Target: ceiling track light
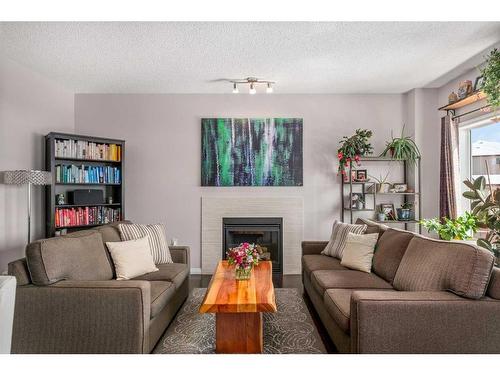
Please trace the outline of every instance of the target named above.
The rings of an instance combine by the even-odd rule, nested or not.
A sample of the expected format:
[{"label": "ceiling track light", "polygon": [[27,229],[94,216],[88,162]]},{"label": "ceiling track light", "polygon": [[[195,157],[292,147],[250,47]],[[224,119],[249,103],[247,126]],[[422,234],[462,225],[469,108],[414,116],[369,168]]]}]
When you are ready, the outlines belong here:
[{"label": "ceiling track light", "polygon": [[266,93],[271,94],[273,91],[273,87],[274,81],[265,80],[254,77],[247,77],[247,78],[235,80],[229,80],[233,84],[233,88],[232,92],[236,94],[239,93],[238,85],[249,85],[249,94],[253,95],[257,93],[257,85],[266,85]]}]

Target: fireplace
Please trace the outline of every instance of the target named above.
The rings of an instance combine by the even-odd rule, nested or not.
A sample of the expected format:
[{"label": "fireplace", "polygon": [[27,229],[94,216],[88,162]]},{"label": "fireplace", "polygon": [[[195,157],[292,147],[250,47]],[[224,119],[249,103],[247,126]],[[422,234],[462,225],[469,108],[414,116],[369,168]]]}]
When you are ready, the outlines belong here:
[{"label": "fireplace", "polygon": [[254,217],[250,218],[223,218],[223,233],[222,258],[226,260],[226,253],[229,248],[235,247],[242,243],[246,242],[260,245],[263,250],[262,259],[272,261],[273,273],[278,274],[283,274],[283,235],[282,231],[283,225],[283,218],[261,218]]}]

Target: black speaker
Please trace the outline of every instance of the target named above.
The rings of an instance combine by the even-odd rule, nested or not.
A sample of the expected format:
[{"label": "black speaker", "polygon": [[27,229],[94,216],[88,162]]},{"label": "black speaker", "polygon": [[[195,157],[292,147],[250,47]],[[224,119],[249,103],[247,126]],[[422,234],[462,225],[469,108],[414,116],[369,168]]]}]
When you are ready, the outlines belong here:
[{"label": "black speaker", "polygon": [[94,189],[79,189],[72,191],[68,192],[69,194],[69,198],[70,204],[78,205],[82,205],[103,204],[104,202],[104,196],[102,190]]}]

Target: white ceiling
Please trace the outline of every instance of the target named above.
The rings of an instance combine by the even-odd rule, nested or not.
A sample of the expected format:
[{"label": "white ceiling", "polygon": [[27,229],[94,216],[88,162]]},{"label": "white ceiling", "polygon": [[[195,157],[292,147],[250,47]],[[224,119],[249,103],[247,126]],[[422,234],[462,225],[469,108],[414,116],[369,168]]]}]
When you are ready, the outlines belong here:
[{"label": "white ceiling", "polygon": [[217,81],[222,78],[240,78],[250,76],[276,80],[275,93],[401,93],[417,87],[436,87],[445,83],[446,74],[500,40],[500,22],[349,22],[279,22],[265,23],[257,22],[221,23],[200,22],[124,23],[0,23],[0,46],[2,54],[56,81],[77,93],[228,93],[232,89],[228,83]]}]

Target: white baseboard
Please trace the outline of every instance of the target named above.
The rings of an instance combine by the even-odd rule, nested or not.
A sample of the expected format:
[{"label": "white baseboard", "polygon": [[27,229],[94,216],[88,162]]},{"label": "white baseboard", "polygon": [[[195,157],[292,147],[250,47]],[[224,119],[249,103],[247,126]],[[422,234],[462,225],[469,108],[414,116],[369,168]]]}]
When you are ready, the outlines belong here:
[{"label": "white baseboard", "polygon": [[201,274],[201,268],[191,268],[190,273],[196,275]]}]

